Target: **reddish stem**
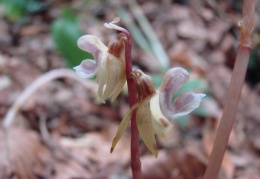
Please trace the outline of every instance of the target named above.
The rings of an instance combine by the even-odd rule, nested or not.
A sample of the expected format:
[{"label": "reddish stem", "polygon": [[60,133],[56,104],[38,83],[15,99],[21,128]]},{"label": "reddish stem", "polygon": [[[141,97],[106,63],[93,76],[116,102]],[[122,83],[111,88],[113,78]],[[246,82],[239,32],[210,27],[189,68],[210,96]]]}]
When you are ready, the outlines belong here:
[{"label": "reddish stem", "polygon": [[[135,115],[133,115],[131,119],[131,165],[133,177],[133,179],[142,179],[141,164],[139,157],[139,135],[135,117]],[[126,34],[127,38],[125,50],[126,68],[126,73],[128,89],[130,107],[131,107],[135,104],[137,100],[137,96],[136,87],[132,78],[130,78],[130,74],[132,71],[132,64],[131,53],[132,41],[131,34],[126,30],[123,31],[123,33]]]}]

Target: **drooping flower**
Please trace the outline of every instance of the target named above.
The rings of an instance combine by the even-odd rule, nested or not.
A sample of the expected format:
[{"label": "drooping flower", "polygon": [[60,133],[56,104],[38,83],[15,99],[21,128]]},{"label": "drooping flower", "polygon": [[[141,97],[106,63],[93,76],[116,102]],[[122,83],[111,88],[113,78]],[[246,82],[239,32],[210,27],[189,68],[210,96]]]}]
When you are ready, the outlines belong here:
[{"label": "drooping flower", "polygon": [[[96,36],[92,35],[85,35],[79,38],[77,42],[79,48],[90,53],[94,56],[94,60],[87,59],[83,60],[79,66],[74,67],[78,75],[83,78],[91,78],[96,75],[98,84],[99,82],[98,91],[98,96],[102,102],[108,98],[111,98],[112,101],[118,96],[122,89],[126,81],[125,70],[125,40],[127,40],[126,36],[122,33],[119,33],[116,39],[112,41],[108,44],[108,47],[103,44]],[[120,20],[116,19],[110,23],[104,24],[108,28],[118,30],[122,28],[114,24]]]},{"label": "drooping flower", "polygon": [[131,73],[137,89],[138,95],[138,100],[137,104],[132,107],[125,115],[121,122],[115,137],[112,143],[111,152],[113,151],[117,143],[120,139],[124,133],[128,126],[130,120],[133,115],[135,115],[138,129],[139,133],[145,144],[156,158],[158,154],[156,147],[155,135],[164,138],[168,136],[172,128],[172,121],[180,117],[188,114],[198,107],[200,106],[201,98],[205,96],[205,94],[197,94],[190,92],[184,93],[178,96],[172,103],[172,99],[174,94],[177,90],[181,88],[184,83],[187,82],[189,76],[187,71],[181,68],[172,68],[166,72],[162,84],[156,91],[151,78],[151,77],[145,74],[140,70],[136,70]]}]

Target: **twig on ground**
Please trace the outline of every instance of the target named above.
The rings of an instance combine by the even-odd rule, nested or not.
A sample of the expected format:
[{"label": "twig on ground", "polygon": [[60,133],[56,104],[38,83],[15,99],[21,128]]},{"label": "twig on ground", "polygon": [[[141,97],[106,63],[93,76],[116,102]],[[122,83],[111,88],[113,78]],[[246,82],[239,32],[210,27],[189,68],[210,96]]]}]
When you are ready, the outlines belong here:
[{"label": "twig on ground", "polygon": [[32,94],[45,84],[48,82],[52,81],[59,78],[65,78],[63,77],[69,78],[75,80],[79,82],[88,89],[95,91],[97,90],[97,85],[96,83],[86,79],[82,79],[77,76],[74,71],[67,69],[56,69],[51,71],[44,74],[38,78],[29,86],[24,90],[16,100],[12,106],[8,111],[5,117],[4,116],[3,125],[6,129],[7,128],[11,126],[14,120],[16,115],[28,98],[30,98]]}]

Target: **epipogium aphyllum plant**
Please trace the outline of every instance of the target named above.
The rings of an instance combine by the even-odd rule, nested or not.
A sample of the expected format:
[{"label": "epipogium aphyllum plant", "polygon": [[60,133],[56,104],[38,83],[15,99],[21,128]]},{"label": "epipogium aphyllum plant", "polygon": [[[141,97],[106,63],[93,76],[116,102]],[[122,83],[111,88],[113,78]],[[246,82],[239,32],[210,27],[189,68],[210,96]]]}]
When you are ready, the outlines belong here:
[{"label": "epipogium aphyllum plant", "polygon": [[166,73],[160,87],[156,90],[151,77],[139,70],[132,71],[131,52],[131,47],[132,43],[131,34],[125,29],[115,24],[121,19],[115,18],[112,22],[103,24],[105,27],[120,31],[115,40],[111,41],[106,47],[96,36],[90,35],[85,35],[79,38],[77,43],[80,49],[84,50],[90,53],[94,56],[94,60],[87,59],[82,61],[80,65],[74,68],[79,76],[85,78],[90,78],[96,75],[99,84],[98,91],[98,96],[102,102],[109,98],[113,101],[118,96],[126,81],[128,86],[130,109],[125,115],[119,126],[116,135],[113,140],[110,153],[112,153],[116,145],[124,133],[131,120],[131,163],[133,178],[141,178],[141,166],[139,158],[139,144],[138,142],[139,134],[147,147],[156,158],[157,154],[155,134],[156,135],[165,139],[170,134],[172,127],[172,121],[191,112],[199,106],[202,98],[206,94],[198,94],[190,92],[184,93],[180,95],[172,102],[173,94],[189,79],[189,74],[185,69],[177,67],[169,69]]}]

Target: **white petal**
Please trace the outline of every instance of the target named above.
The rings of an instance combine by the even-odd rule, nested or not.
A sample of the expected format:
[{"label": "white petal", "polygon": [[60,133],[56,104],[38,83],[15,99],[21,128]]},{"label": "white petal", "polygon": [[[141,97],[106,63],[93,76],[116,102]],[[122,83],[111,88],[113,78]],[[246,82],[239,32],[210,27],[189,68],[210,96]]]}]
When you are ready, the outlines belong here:
[{"label": "white petal", "polygon": [[173,120],[188,114],[194,110],[199,107],[202,97],[207,96],[204,94],[197,94],[189,92],[182,94],[175,99],[173,105],[173,109],[172,111],[168,111],[167,116],[169,119]]},{"label": "white petal", "polygon": [[91,78],[96,75],[97,65],[95,61],[93,60],[83,60],[80,65],[77,66],[72,69],[75,69],[77,74],[78,75],[83,78]]},{"label": "white petal", "polygon": [[104,56],[104,52],[105,54],[108,48],[95,36],[93,35],[85,35],[81,37],[80,37],[77,42],[79,48],[92,54],[97,62],[98,64],[102,55],[103,56]]},{"label": "white petal", "polygon": [[188,72],[184,69],[179,67],[175,67],[168,70],[165,75],[162,83],[158,90],[161,92],[167,90],[169,90],[173,92],[174,93],[176,91],[188,80],[189,76]]},{"label": "white petal", "polygon": [[160,93],[160,106],[163,114],[167,113],[167,111],[172,111],[172,99],[175,92],[182,87],[184,83],[188,80],[189,76],[188,72],[185,69],[177,67],[178,68],[173,68],[167,71],[165,75],[162,83],[158,90]]}]

